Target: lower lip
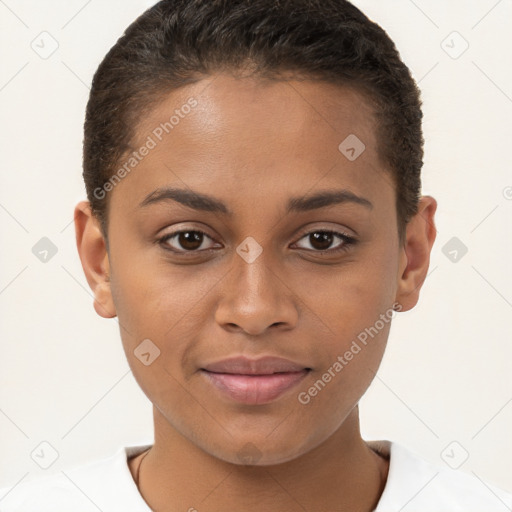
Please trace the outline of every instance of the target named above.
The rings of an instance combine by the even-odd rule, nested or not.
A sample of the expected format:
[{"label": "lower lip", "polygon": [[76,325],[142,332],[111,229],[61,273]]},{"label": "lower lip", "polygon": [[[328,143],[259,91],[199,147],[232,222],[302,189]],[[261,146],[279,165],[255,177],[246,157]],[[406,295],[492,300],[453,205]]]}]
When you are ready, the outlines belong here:
[{"label": "lower lip", "polygon": [[267,375],[249,375],[218,373],[211,372],[204,370],[201,371],[208,379],[214,385],[232,399],[242,403],[255,405],[267,403],[277,398],[303,380],[310,371],[306,369],[298,372],[278,373]]}]

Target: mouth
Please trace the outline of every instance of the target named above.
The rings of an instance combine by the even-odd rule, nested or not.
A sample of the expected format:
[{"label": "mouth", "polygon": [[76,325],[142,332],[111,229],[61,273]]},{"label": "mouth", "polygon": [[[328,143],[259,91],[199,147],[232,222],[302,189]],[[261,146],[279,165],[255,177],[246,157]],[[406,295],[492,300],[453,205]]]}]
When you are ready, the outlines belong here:
[{"label": "mouth", "polygon": [[307,369],[311,369],[302,364],[283,358],[271,356],[267,356],[257,359],[253,359],[243,356],[236,356],[205,365],[202,369],[210,372],[228,374],[253,375],[259,376],[264,375],[269,375],[277,373],[287,373],[298,372]]},{"label": "mouth", "polygon": [[309,373],[312,369],[282,358],[269,357],[253,360],[243,357],[238,357],[210,364],[200,369],[207,381],[215,390],[220,391],[224,398],[241,403],[255,405],[268,403],[275,400],[300,383]]}]

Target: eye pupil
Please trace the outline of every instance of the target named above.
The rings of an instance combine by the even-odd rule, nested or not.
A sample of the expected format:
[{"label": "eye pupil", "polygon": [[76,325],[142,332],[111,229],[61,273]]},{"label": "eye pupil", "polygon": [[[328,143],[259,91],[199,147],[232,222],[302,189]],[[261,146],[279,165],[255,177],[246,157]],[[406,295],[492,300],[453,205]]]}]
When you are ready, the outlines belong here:
[{"label": "eye pupil", "polygon": [[[332,243],[333,239],[333,234],[328,232],[318,232],[310,234],[310,236],[314,242],[312,246],[319,250],[327,250]],[[317,242],[320,242],[320,247],[316,246]]]},{"label": "eye pupil", "polygon": [[188,232],[181,232],[178,236],[178,241],[181,246],[182,247],[187,250],[194,250],[200,247],[202,243],[203,235],[202,233],[194,231]]}]

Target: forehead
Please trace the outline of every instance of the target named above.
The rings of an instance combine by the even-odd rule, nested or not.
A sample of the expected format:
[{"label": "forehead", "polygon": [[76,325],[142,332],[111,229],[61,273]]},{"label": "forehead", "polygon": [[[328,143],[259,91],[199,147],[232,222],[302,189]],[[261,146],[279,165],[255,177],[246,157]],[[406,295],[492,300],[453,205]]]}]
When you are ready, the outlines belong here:
[{"label": "forehead", "polygon": [[[330,131],[334,141],[350,133],[356,133],[368,146],[375,147],[374,125],[375,121],[372,110],[363,94],[352,88],[339,86],[318,80],[293,80],[281,81],[256,78],[236,78],[228,74],[221,73],[165,94],[148,115],[141,119],[136,131],[136,140],[141,143],[143,137],[171,119],[175,113],[171,130],[174,135],[181,133],[191,139],[198,145],[215,143],[221,134],[225,144],[230,143],[233,149],[251,150],[259,139],[271,140],[284,151],[287,144],[293,144],[302,136],[306,145],[317,131],[319,139]],[[170,133],[164,132],[167,141],[171,144],[173,138]],[[190,110],[187,105],[193,100],[198,103]],[[242,149],[241,142],[247,144]],[[316,152],[303,152],[309,155]]]},{"label": "forehead", "polygon": [[[353,89],[320,81],[306,80],[273,81],[254,78],[236,78],[227,74],[218,74],[166,94],[138,124],[132,148],[136,151],[151,139],[152,147],[114,192],[115,197],[122,188],[126,189],[125,199],[131,204],[162,185],[177,185],[212,193],[220,197],[250,198],[254,201],[284,191],[291,195],[305,194],[311,188],[346,187],[359,194],[371,194],[371,187],[382,187],[382,181],[391,181],[378,159],[374,112],[363,94]],[[357,159],[347,158],[355,154],[345,152],[352,149],[361,154]]]}]

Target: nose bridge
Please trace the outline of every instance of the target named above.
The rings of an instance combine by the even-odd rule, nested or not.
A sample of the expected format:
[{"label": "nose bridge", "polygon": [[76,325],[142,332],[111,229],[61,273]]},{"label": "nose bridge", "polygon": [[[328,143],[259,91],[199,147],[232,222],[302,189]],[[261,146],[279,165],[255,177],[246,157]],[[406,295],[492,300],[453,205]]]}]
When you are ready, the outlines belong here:
[{"label": "nose bridge", "polygon": [[247,237],[236,249],[238,260],[235,257],[236,273],[241,281],[250,287],[254,286],[259,287],[269,278],[268,274],[272,274],[272,263],[270,260],[270,249],[265,249],[252,237]]},{"label": "nose bridge", "polygon": [[247,236],[236,248],[236,255],[233,259],[233,279],[235,283],[237,291],[237,295],[242,299],[261,300],[271,301],[274,294],[275,296],[275,270],[272,269],[271,252],[269,248],[264,248],[253,236]]},{"label": "nose bridge", "polygon": [[233,259],[233,267],[226,277],[222,292],[222,298],[216,313],[217,320],[221,325],[233,324],[255,335],[273,324],[293,324],[297,318],[297,312],[287,287],[283,284],[270,249],[265,249],[252,237],[247,237],[237,247]]}]

